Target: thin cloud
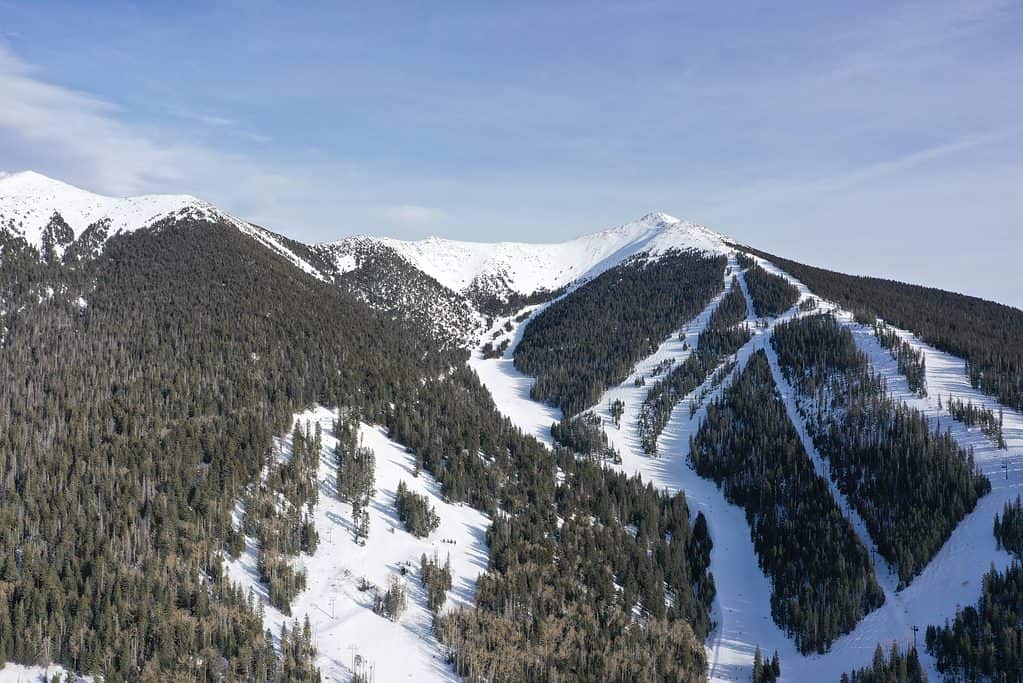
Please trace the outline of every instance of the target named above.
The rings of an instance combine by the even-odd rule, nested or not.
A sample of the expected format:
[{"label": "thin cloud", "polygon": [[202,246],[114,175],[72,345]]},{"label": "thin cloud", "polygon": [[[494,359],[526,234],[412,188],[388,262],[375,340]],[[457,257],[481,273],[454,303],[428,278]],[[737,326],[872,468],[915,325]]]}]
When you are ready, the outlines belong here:
[{"label": "thin cloud", "polygon": [[421,227],[432,225],[445,216],[443,210],[425,206],[408,204],[385,207],[380,211],[382,218],[401,224],[402,226]]}]

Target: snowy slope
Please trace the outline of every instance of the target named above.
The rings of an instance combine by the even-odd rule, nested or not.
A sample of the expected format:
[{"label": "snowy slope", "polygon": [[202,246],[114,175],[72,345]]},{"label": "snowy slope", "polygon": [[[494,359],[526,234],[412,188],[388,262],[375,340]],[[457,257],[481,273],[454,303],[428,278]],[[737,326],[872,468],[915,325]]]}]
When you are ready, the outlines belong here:
[{"label": "snowy slope", "polygon": [[475,284],[491,291],[503,289],[521,294],[530,294],[539,290],[555,290],[581,279],[588,279],[641,252],[655,256],[671,249],[695,249],[712,253],[727,252],[722,236],[707,228],[660,213],[650,213],[633,222],[562,243],[534,244],[513,242],[483,243],[450,240],[433,237],[414,242],[360,236],[347,239],[357,241],[373,240],[389,247],[420,269],[453,291],[463,291]]},{"label": "snowy slope", "polygon": [[[1006,451],[998,451],[978,429],[969,429],[938,408],[938,393],[946,402],[950,395],[997,410],[997,401],[970,387],[962,359],[935,350],[904,330],[898,334],[926,353],[929,397],[919,398],[909,388],[891,355],[878,344],[870,327],[855,324],[850,314],[819,298],[817,310],[833,311],[853,332],[857,345],[867,354],[875,371],[882,373],[893,396],[921,410],[944,429],[948,429],[962,446],[974,449],[976,462],[992,482],[993,492],[983,497],[921,574],[903,591],[895,591],[897,583],[882,557],[875,555],[875,568],[886,595],[886,603],[863,618],[854,631],[837,640],[828,653],[802,656],[770,617],[770,582],[759,568],[743,511],[727,501],[714,483],[696,475],[686,462],[690,435],[695,433],[706,414],[706,405],[730,383],[728,379],[706,397],[691,418],[688,403],[702,392],[700,388],[680,402],[659,440],[657,458],[643,454],[636,426],[638,409],[648,387],[635,388],[633,378],[648,373],[667,356],[683,361],[685,354],[675,334],[634,368],[633,373],[620,386],[610,388],[593,409],[603,417],[610,442],[622,455],[621,469],[672,491],[684,490],[692,512],[704,511],[714,543],[711,567],[718,591],[712,615],[719,625],[706,642],[711,681],[748,681],[754,649],[781,654],[783,681],[837,680],[842,673],[870,663],[876,644],[913,644],[913,625],[923,629],[953,616],[958,607],[975,602],[980,593],[981,577],[992,565],[1003,569],[1011,560],[1009,554],[996,548],[991,530],[994,514],[1023,490],[1023,415],[1004,408]],[[519,325],[507,336],[512,343],[502,359],[485,360],[477,355],[470,362],[493,394],[498,407],[525,431],[551,440],[543,425],[558,417],[549,407],[529,399],[530,378],[517,374],[510,360],[522,331]],[[753,339],[737,353],[738,371],[758,348],[766,350],[779,392],[818,472],[826,476],[829,467],[812,446],[797,409],[798,398],[781,374],[769,340],[777,323],[805,313],[794,308],[755,331]],[[862,521],[834,485],[832,494],[867,548],[875,547]],[[692,347],[717,300],[681,330]],[[606,406],[616,397],[626,402],[620,430],[612,425]],[[757,258],[761,266],[788,279],[799,288],[801,301],[816,295],[769,262]],[[933,660],[921,650],[922,659],[933,680],[938,680]]]},{"label": "snowy slope", "polygon": [[78,239],[86,229],[102,221],[107,223],[99,248],[105,240],[114,235],[146,228],[164,219],[222,221],[227,222],[308,273],[320,277],[318,271],[291,250],[273,233],[223,212],[211,204],[190,195],[150,195],[122,198],[108,197],[90,192],[32,171],[0,175],[0,233],[22,238],[38,250],[42,249],[47,228],[56,213],[70,229],[71,239],[55,246],[56,256],[62,256],[67,243]]},{"label": "snowy slope", "polygon": [[150,195],[126,198],[115,198],[98,195],[30,171],[0,176],[0,228],[5,228],[37,248],[41,248],[44,229],[56,211],[72,230],[76,239],[89,226],[103,219],[110,219],[109,233],[113,235],[123,231],[131,231],[146,227],[161,219],[174,215],[216,219],[222,215],[214,206],[188,195]]},{"label": "snowy slope", "polygon": [[[453,584],[444,609],[473,603],[476,578],[487,568],[486,528],[490,525],[487,517],[473,508],[442,501],[439,485],[425,472],[413,478],[414,459],[403,447],[388,439],[381,428],[364,424],[359,427],[361,444],[374,450],[376,457],[376,493],[370,505],[370,532],[365,547],[352,541],[352,507],[336,498],[333,422],[338,412],[320,407],[295,415],[296,423],[321,424],[323,433],[319,472],[320,494],[313,518],[321,541],[314,555],[303,555],[296,561],[307,570],[308,587],[292,602],[290,619],[268,604],[266,590],[258,581],[256,542],[246,538],[246,549],[238,560],[226,563],[230,580],[252,590],[265,604],[265,624],[277,638],[282,623],[300,622],[308,615],[318,653],[317,663],[325,683],[351,680],[353,656],[358,655],[375,671],[377,681],[457,680],[432,632],[432,613],[425,607],[426,597],[419,580],[420,556],[437,554],[441,562],[450,557]],[[394,496],[400,480],[413,491],[427,495],[440,518],[440,526],[428,538],[420,539],[405,531],[395,511]],[[372,612],[372,593],[357,588],[361,577],[380,587],[406,563],[412,563],[406,578],[409,608],[396,623]],[[291,436],[277,440],[277,446],[287,457],[291,447]]]},{"label": "snowy slope", "polygon": [[59,676],[61,681],[67,681],[67,683],[91,683],[95,680],[93,676],[80,677],[68,671],[60,665],[52,664],[45,666],[29,666],[12,663],[0,663],[0,683],[51,683],[55,675]]}]

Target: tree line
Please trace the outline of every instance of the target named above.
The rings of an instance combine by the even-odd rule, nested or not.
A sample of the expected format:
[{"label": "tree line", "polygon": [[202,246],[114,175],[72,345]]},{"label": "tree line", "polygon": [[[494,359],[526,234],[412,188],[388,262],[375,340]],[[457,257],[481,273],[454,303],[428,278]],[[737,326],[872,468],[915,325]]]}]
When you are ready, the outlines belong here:
[{"label": "tree line", "polygon": [[928,344],[966,360],[967,374],[973,386],[995,397],[1001,402],[1017,410],[1023,410],[1023,345],[1018,343],[1023,334],[1023,310],[970,296],[937,289],[877,278],[848,275],[805,265],[751,248],[752,253],[767,258],[791,275],[797,278],[817,294],[842,306],[870,324],[880,318],[900,328],[911,331]]},{"label": "tree line", "polygon": [[[30,664],[58,662],[77,672],[103,675],[106,681],[195,680],[282,680],[290,675],[263,627],[256,602],[225,579],[222,560],[240,547],[233,517],[236,502],[253,490],[272,456],[272,436],[289,431],[294,413],[313,403],[358,405],[378,417],[424,375],[440,374],[465,356],[437,350],[436,341],[378,313],[333,286],[306,275],[229,224],[190,220],[168,220],[150,230],[112,237],[98,256],[82,239],[100,234],[103,224],[92,226],[58,260],[44,259],[22,240],[5,240],[0,268],[1,328],[5,329],[0,355],[0,660]],[[300,514],[291,529],[265,528],[262,541],[270,548],[312,548],[316,539]],[[281,482],[301,500],[307,480],[281,469]],[[283,606],[294,587],[280,585],[275,600]],[[276,575],[274,553],[264,553],[264,571]],[[297,656],[309,658],[308,648],[296,648]]]},{"label": "tree line", "polygon": [[1020,682],[1023,678],[1023,630],[1020,617],[1023,612],[1023,567],[1016,561],[1003,571],[993,568],[983,576],[980,596],[975,604],[959,608],[953,618],[940,625],[928,626],[925,639],[927,650],[936,660],[936,669],[950,680]]},{"label": "tree line", "polygon": [[531,389],[531,398],[557,405],[566,416],[572,416],[596,403],[605,389],[623,382],[637,361],[651,353],[674,330],[696,315],[723,287],[725,256],[712,257],[696,251],[674,251],[653,259],[641,254],[605,272],[552,304],[530,322],[514,352],[516,369],[537,378]]},{"label": "tree line", "polygon": [[881,346],[889,351],[893,359],[897,361],[899,372],[906,377],[910,390],[922,397],[927,396],[926,368],[926,360],[923,351],[917,350],[908,342],[904,340],[892,329],[880,321],[875,321],[874,326],[874,333]]},{"label": "tree line", "polygon": [[777,316],[791,308],[798,301],[800,291],[785,278],[779,275],[771,273],[756,263],[752,263],[744,272],[744,277],[755,312],[758,317]]},{"label": "tree line", "polygon": [[974,508],[978,499],[990,491],[991,484],[975,465],[972,453],[963,449],[950,434],[930,424],[923,413],[889,397],[882,378],[873,372],[865,355],[857,348],[851,333],[830,314],[817,314],[776,325],[771,341],[784,374],[801,395],[800,410],[817,450],[831,462],[831,475],[842,492],[862,516],[881,554],[897,568],[901,585],[907,585],[933,557],[959,523]]},{"label": "tree line", "polygon": [[877,583],[868,552],[833,500],[827,483],[817,475],[777,393],[765,353],[759,350],[723,395],[708,406],[706,419],[691,440],[690,459],[697,473],[717,482],[727,499],[745,510],[759,564],[772,582],[771,603],[772,618],[794,640],[801,653],[824,652],[841,634],[850,632],[864,615],[884,603],[884,595]]},{"label": "tree line", "polygon": [[639,427],[643,451],[649,454],[656,453],[658,438],[670,419],[671,414],[681,400],[704,382],[710,373],[720,366],[725,357],[735,353],[752,337],[746,326],[740,325],[747,315],[746,301],[737,278],[733,276],[729,292],[722,299],[711,315],[707,325],[698,338],[696,347],[685,360],[649,389],[641,409]]}]

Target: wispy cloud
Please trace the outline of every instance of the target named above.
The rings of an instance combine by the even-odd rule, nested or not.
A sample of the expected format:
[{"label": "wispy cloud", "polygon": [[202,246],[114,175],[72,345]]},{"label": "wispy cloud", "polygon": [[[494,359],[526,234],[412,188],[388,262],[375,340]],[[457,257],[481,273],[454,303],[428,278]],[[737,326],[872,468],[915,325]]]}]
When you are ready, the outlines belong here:
[{"label": "wispy cloud", "polygon": [[[0,92],[4,92],[4,105],[0,107],[0,147],[5,165],[15,170],[29,167],[104,194],[127,195],[148,192],[192,192],[223,204],[227,208],[258,220],[281,219],[287,203],[283,198],[316,188],[321,192],[326,179],[318,180],[294,169],[272,169],[251,159],[182,140],[172,132],[126,123],[118,119],[118,107],[84,93],[40,80],[31,68],[0,44]],[[215,126],[230,126],[233,121],[204,115],[203,122]]]},{"label": "wispy cloud", "polygon": [[434,226],[446,216],[445,212],[436,208],[418,205],[401,205],[381,207],[380,216],[391,223],[396,223],[403,226],[422,227]]}]

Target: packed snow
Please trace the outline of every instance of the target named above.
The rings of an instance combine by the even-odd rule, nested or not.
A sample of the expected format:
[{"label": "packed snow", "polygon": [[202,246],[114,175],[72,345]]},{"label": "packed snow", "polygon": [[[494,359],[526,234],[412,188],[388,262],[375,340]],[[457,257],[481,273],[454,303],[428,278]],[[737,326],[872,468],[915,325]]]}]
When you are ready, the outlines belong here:
[{"label": "packed snow", "polygon": [[[514,351],[530,321],[542,312],[551,302],[528,308],[530,317],[520,323],[513,318],[501,319],[482,335],[481,342],[472,349],[469,365],[478,375],[491,394],[499,410],[512,419],[513,423],[528,434],[549,446],[553,445],[550,429],[551,425],[563,419],[562,410],[552,405],[530,399],[530,390],[534,379],[515,368],[513,357]],[[496,346],[505,339],[510,341],[508,348],[501,357],[494,359],[484,359],[480,347],[483,341],[491,341]],[[506,334],[503,327],[506,322],[511,324],[512,330]],[[495,338],[494,333],[499,331],[503,333]]]},{"label": "packed snow", "polygon": [[[447,503],[442,498],[439,485],[425,472],[413,477],[414,457],[388,438],[381,427],[362,424],[359,432],[361,444],[374,450],[376,457],[376,493],[371,502],[369,539],[364,547],[353,542],[352,507],[336,498],[333,424],[338,412],[320,406],[294,416],[298,424],[320,424],[323,431],[319,473],[320,493],[313,515],[320,542],[314,555],[302,555],[295,561],[307,570],[308,587],[292,602],[290,619],[266,603],[268,593],[258,580],[257,549],[254,539],[246,539],[246,549],[238,560],[227,563],[230,579],[253,590],[265,604],[265,624],[277,638],[282,623],[292,624],[309,616],[318,653],[317,664],[325,682],[350,680],[356,656],[363,661],[362,671],[375,673],[376,680],[457,680],[432,632],[432,619],[419,578],[420,555],[437,555],[441,563],[450,558],[453,585],[443,610],[473,603],[476,579],[487,567],[486,528],[490,525],[487,517],[469,506]],[[406,532],[395,511],[395,493],[400,480],[412,491],[427,495],[440,518],[440,527],[423,540]],[[362,577],[384,590],[391,575],[399,575],[404,565],[409,608],[396,623],[373,612],[373,592],[358,590]],[[277,440],[277,447],[287,456],[291,448],[291,435]]]}]

